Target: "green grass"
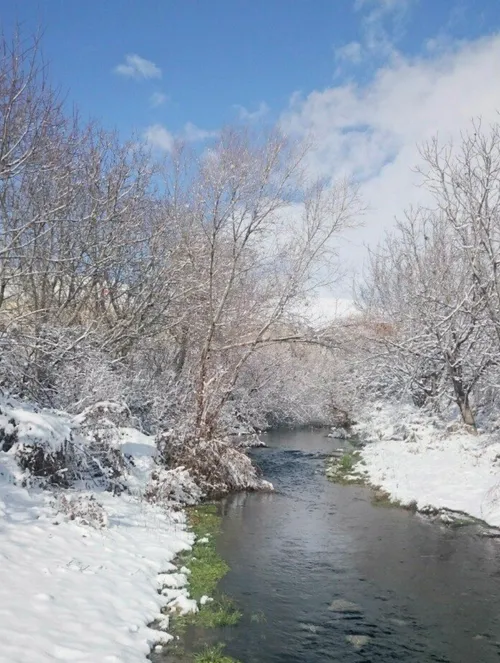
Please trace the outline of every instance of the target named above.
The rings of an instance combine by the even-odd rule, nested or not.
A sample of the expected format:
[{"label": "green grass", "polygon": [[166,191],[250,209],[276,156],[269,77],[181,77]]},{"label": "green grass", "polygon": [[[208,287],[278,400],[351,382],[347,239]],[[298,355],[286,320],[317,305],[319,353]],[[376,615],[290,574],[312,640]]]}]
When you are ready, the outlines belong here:
[{"label": "green grass", "polygon": [[339,467],[342,471],[347,472],[351,472],[353,469],[355,464],[355,460],[351,454],[344,454],[341,458],[340,460]]},{"label": "green grass", "polygon": [[372,504],[379,507],[386,508],[401,508],[402,504],[399,500],[395,500],[391,499],[390,494],[385,491],[380,489],[376,489],[372,496]]},{"label": "green grass", "polygon": [[450,521],[452,522],[446,523],[451,529],[457,529],[470,526],[482,521],[475,521],[471,519],[465,519],[457,518]]},{"label": "green grass", "polygon": [[191,572],[189,576],[189,589],[191,597],[199,601],[204,594],[211,597],[218,583],[226,574],[229,570],[227,563],[218,555],[211,543],[206,544],[196,544],[193,549],[191,558],[183,562]]},{"label": "green grass", "polygon": [[229,598],[225,596],[217,597],[214,601],[204,605],[199,613],[199,618],[198,622],[204,627],[213,628],[236,625],[242,619],[242,614],[235,606],[233,601]]},{"label": "green grass", "polygon": [[188,577],[190,596],[198,601],[205,595],[214,599],[201,606],[199,612],[176,616],[173,621],[173,628],[178,635],[185,632],[188,626],[200,626],[204,628],[216,628],[235,625],[240,621],[242,614],[235,606],[233,601],[225,595],[216,596],[216,589],[219,582],[229,570],[229,566],[219,555],[216,548],[216,537],[220,531],[221,519],[217,512],[217,506],[208,504],[195,507],[187,510],[187,517],[189,526],[197,538],[192,550],[179,556],[178,562],[187,567],[191,572]]},{"label": "green grass", "polygon": [[[179,638],[172,647],[178,656],[185,656],[185,645],[194,633],[195,642],[201,637],[199,631],[189,632],[188,628],[208,629],[234,626],[240,621],[242,614],[229,597],[216,593],[217,584],[230,569],[218,553],[216,547],[216,540],[221,528],[221,518],[218,514],[218,507],[213,504],[204,504],[186,510],[188,524],[196,539],[191,551],[181,553],[176,560],[178,565],[187,567],[190,572],[188,576],[188,587],[191,598],[199,602],[202,596],[214,598],[200,607],[198,612],[185,615],[172,615],[171,633]],[[202,651],[196,654],[187,654],[189,660],[195,663],[240,663],[223,653],[224,644],[206,646]]]},{"label": "green grass", "polygon": [[220,531],[221,518],[218,514],[217,506],[214,504],[205,504],[192,507],[187,509],[187,514],[188,522],[190,527],[197,537],[202,537],[207,534],[218,534]]},{"label": "green grass", "polygon": [[[217,584],[229,570],[227,563],[220,557],[216,549],[216,537],[220,530],[221,517],[217,515],[217,509],[215,505],[203,505],[188,510],[187,514],[189,526],[198,539],[190,552],[182,554],[179,558],[180,563],[186,566],[192,573],[188,576],[190,596],[198,601],[203,595],[212,596]],[[207,542],[202,543],[198,540],[208,538]]]},{"label": "green grass", "polygon": [[385,508],[397,508],[409,511],[415,513],[417,510],[417,503],[413,500],[408,503],[404,503],[397,499],[392,499],[389,493],[379,488],[375,488],[372,497],[372,504],[375,506]]},{"label": "green grass", "polygon": [[186,615],[177,616],[174,621],[175,630],[177,634],[185,632],[187,626],[200,626],[206,628],[218,628],[236,625],[242,617],[242,613],[236,608],[233,601],[228,597],[223,595],[206,604],[196,613],[190,613]]},{"label": "green grass", "polygon": [[360,451],[354,451],[352,452],[343,454],[341,458],[333,457],[328,461],[326,472],[326,476],[331,480],[337,483],[346,484],[363,484],[365,483],[362,475],[356,471],[356,467],[362,462]]},{"label": "green grass", "polygon": [[224,655],[223,651],[224,649],[224,645],[220,644],[213,646],[208,646],[201,652],[195,655],[194,659],[194,663],[239,663],[237,660],[231,657]]}]

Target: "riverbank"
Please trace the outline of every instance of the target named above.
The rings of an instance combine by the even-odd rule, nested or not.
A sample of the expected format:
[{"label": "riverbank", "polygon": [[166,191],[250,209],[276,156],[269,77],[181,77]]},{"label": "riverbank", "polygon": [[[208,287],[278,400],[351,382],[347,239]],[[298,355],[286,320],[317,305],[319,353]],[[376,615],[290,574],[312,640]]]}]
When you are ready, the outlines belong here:
[{"label": "riverbank", "polygon": [[172,661],[179,663],[240,663],[224,653],[225,643],[228,633],[227,628],[238,625],[243,615],[231,598],[220,591],[218,584],[231,569],[217,551],[217,540],[221,533],[221,525],[220,504],[206,503],[186,509],[187,524],[195,539],[192,549],[179,553],[174,562],[182,572],[175,577],[180,577],[182,588],[178,590],[165,588],[162,593],[188,593],[194,609],[180,612],[170,605],[166,610],[166,626],[174,639],[168,645],[166,651],[154,652],[151,657],[153,663],[164,663]]},{"label": "riverbank", "polygon": [[361,412],[353,432],[363,443],[357,468],[366,482],[386,492],[391,499],[405,505],[413,505],[418,511],[429,512],[439,509],[461,512],[500,528],[500,442],[497,434],[480,432],[476,436],[458,426],[444,423],[438,419],[408,405],[391,405],[378,403],[372,405]]},{"label": "riverbank", "polygon": [[194,538],[186,529],[182,512],[167,512],[126,496],[99,495],[99,501],[107,515],[109,525],[101,530],[71,521],[65,522],[43,494],[33,495],[24,489],[3,483],[0,493],[0,603],[1,607],[0,637],[3,660],[16,663],[32,660],[42,663],[55,661],[136,663],[146,658],[152,646],[170,637],[147,626],[159,616],[170,598],[158,593],[158,574],[176,571],[171,562],[179,552],[190,547]]},{"label": "riverbank", "polygon": [[[198,603],[189,596],[188,579],[175,562],[180,553],[190,551],[196,539],[180,506],[182,500],[193,501],[196,490],[183,470],[163,471],[161,487],[166,493],[156,492],[160,484],[151,478],[157,472],[155,439],[129,427],[114,426],[108,419],[104,428],[104,414],[112,418],[111,406],[104,404],[93,434],[84,422],[87,416],[75,417],[3,398],[0,404],[0,659],[11,663],[69,661],[76,663],[137,663],[146,659],[152,648],[170,641],[168,611],[184,614],[198,610]],[[22,465],[22,458],[29,459],[29,467],[37,460],[39,476],[44,468],[35,450],[43,449],[54,462],[67,452],[68,440],[79,455],[71,468],[67,465],[58,472],[68,472],[78,466],[83,478],[65,489],[53,487],[42,475],[35,480]],[[122,473],[118,478],[95,444],[106,433],[112,457],[120,459]],[[112,477],[114,490],[105,483]],[[97,467],[104,471],[99,477]]]}]

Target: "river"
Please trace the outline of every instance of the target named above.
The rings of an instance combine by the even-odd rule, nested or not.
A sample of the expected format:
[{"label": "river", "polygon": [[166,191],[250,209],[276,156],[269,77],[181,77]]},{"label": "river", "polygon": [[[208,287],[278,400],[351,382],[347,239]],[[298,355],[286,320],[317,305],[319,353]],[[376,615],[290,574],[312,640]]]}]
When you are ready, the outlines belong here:
[{"label": "river", "polygon": [[357,486],[342,486],[329,482],[324,475],[325,457],[340,443],[326,438],[323,432],[298,431],[269,434],[266,438],[268,448],[252,451],[253,458],[276,488],[275,494],[238,494],[223,500],[223,532],[219,540],[219,551],[232,568],[221,584],[221,589],[235,600],[245,613],[239,626],[223,630],[227,653],[245,663],[362,663],[401,661],[408,663],[487,663],[500,660],[500,541],[481,538],[473,527],[452,529],[430,522],[419,516],[400,509],[372,506],[370,490]]}]

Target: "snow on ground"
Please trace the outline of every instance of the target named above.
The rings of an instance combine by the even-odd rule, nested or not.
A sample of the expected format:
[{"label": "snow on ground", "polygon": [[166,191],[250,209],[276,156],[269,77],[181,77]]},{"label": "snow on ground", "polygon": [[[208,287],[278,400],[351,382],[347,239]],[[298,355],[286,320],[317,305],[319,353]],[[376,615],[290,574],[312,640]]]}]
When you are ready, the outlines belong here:
[{"label": "snow on ground", "polygon": [[500,437],[496,433],[473,435],[463,430],[448,429],[437,420],[411,406],[399,405],[376,404],[363,412],[355,431],[369,443],[363,448],[362,453],[368,480],[388,492],[392,498],[407,504],[415,500],[419,509],[428,506],[461,511],[484,520],[491,525],[500,526]]},{"label": "snow on ground", "polygon": [[[13,482],[21,478],[11,449],[0,453],[0,663],[52,663],[59,661],[78,663],[135,663],[145,660],[152,645],[169,637],[146,626],[159,617],[161,609],[168,604],[187,611],[196,609],[196,603],[189,599],[183,574],[163,575],[177,571],[172,562],[176,554],[192,545],[193,537],[185,528],[184,513],[152,505],[140,498],[139,486],[145,482],[153,463],[154,449],[153,440],[129,428],[120,430],[121,442],[125,452],[133,457],[132,494],[122,493],[119,497],[103,491],[96,494],[67,490],[58,494],[47,490],[27,489]],[[76,421],[66,415],[32,409],[2,401],[0,405],[0,425],[8,435],[15,425],[22,443],[29,443],[30,436],[48,440],[56,449]],[[84,525],[59,511],[61,494],[64,500],[96,498],[104,509],[107,527],[97,528]],[[168,628],[168,618],[163,618],[163,625]]]}]

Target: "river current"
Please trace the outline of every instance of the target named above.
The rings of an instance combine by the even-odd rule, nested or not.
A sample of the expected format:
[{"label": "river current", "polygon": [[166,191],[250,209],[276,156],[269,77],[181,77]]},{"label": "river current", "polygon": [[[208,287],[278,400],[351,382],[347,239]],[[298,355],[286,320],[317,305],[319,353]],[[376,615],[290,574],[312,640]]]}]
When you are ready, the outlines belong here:
[{"label": "river current", "polygon": [[224,630],[226,653],[246,663],[367,663],[399,661],[410,663],[491,663],[500,661],[500,541],[482,538],[473,526],[450,529],[403,510],[372,505],[370,489],[358,486],[342,486],[328,481],[324,474],[325,459],[340,442],[326,438],[324,432],[288,431],[266,435],[267,448],[252,451],[253,458],[277,490],[272,494],[236,494],[222,502],[223,521],[218,550],[231,567],[220,588],[240,605],[245,615],[239,626]]}]

